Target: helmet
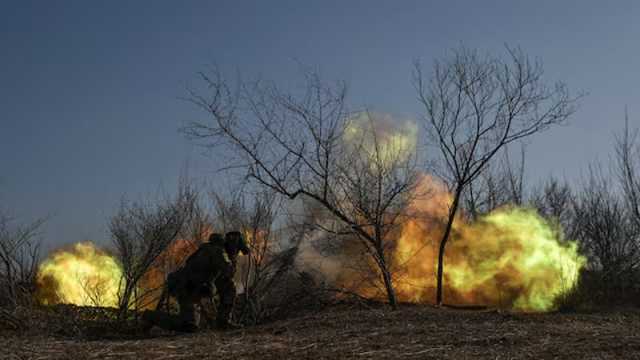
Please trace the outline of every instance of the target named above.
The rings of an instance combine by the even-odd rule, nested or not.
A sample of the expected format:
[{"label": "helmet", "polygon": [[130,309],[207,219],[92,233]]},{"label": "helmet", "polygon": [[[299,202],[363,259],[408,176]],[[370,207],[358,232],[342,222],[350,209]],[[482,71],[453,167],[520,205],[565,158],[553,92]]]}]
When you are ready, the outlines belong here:
[{"label": "helmet", "polygon": [[230,231],[225,236],[225,247],[228,253],[232,255],[236,255],[239,250],[243,255],[247,255],[250,251],[244,238],[239,231]]}]

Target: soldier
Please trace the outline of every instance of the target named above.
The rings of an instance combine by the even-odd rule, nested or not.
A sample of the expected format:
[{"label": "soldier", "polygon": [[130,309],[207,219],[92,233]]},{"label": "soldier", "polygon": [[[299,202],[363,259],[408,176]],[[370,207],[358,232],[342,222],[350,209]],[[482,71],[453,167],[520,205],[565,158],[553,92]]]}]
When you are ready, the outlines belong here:
[{"label": "soldier", "polygon": [[212,297],[211,283],[214,283],[220,298],[216,320],[217,327],[223,329],[233,327],[229,320],[236,294],[235,285],[233,281],[236,265],[237,253],[241,252],[246,255],[250,252],[240,232],[228,232],[224,238],[219,234],[215,233],[211,235],[208,242],[201,245],[195,253],[190,256],[183,267],[168,275],[166,288],[158,304],[157,310],[162,307],[168,296],[173,296],[177,300],[180,310],[178,325],[170,326],[185,331],[195,331],[197,328],[194,310],[194,304],[201,304],[203,299]]},{"label": "soldier", "polygon": [[[233,308],[236,296],[236,290],[233,276],[220,276],[214,282],[220,298],[216,320],[218,328],[226,328],[235,326],[228,321]],[[249,249],[241,233],[237,231],[232,231],[225,234],[224,245],[225,251],[231,263],[230,273],[235,274],[238,252],[242,252],[243,256],[249,254]]]}]

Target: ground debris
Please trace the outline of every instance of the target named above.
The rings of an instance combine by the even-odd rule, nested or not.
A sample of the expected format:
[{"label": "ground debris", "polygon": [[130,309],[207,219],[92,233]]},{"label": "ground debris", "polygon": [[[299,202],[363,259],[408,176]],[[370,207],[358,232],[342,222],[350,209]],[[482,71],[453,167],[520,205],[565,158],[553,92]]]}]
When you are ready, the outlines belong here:
[{"label": "ground debris", "polygon": [[10,359],[97,359],[101,358],[122,359],[184,359],[195,358],[256,359],[313,358],[322,359],[365,359],[374,358],[395,359],[461,359],[465,358],[536,359],[556,358],[601,359],[640,358],[640,312],[631,310],[597,314],[531,314],[451,309],[436,309],[426,306],[403,306],[397,311],[345,306],[335,306],[289,319],[229,332],[205,331],[194,334],[169,333],[136,338],[94,339],[47,333],[23,333],[11,332],[0,338],[0,345]]}]

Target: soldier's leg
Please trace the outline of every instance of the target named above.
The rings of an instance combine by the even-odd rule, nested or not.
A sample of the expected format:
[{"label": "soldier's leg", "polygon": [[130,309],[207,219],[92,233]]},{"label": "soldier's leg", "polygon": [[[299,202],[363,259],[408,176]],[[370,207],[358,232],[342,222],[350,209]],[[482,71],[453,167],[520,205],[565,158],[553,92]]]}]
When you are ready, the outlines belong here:
[{"label": "soldier's leg", "polygon": [[199,326],[202,328],[205,321],[206,321],[207,327],[211,329],[215,328],[215,317],[216,319],[215,312],[216,308],[211,298],[206,298],[201,298],[199,303],[200,311],[200,319]]},{"label": "soldier's leg", "polygon": [[198,296],[198,300],[199,314],[199,326],[202,327],[205,320],[209,328],[214,328],[215,326],[214,319],[215,321],[215,305],[213,301],[213,290],[211,284],[204,284],[200,289]]},{"label": "soldier's leg", "polygon": [[189,331],[189,332],[197,330],[197,326],[195,314],[194,301],[193,297],[183,294],[181,294],[178,298],[179,309],[180,329],[184,331]]},{"label": "soldier's leg", "polygon": [[[176,316],[169,313],[168,310],[169,298],[170,298],[168,282],[163,285],[162,292],[154,311],[148,310],[144,311],[142,316],[144,327],[147,331],[155,325],[167,330],[174,330],[178,329],[180,325],[180,321]],[[165,311],[163,313],[163,307],[166,307]]]},{"label": "soldier's leg", "polygon": [[232,279],[225,277],[221,277],[216,280],[216,286],[220,299],[216,321],[218,327],[223,328],[227,328],[230,323],[230,316],[233,309],[236,293],[235,285]]}]

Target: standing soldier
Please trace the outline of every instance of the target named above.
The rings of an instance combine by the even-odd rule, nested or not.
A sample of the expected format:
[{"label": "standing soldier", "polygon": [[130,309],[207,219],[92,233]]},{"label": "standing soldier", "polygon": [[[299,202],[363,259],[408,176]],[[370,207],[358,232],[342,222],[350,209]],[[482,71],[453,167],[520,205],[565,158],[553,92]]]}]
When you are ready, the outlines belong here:
[{"label": "standing soldier", "polygon": [[242,252],[245,256],[250,251],[240,232],[234,231],[226,234],[224,238],[219,234],[215,233],[210,236],[208,242],[203,244],[188,258],[183,267],[168,276],[165,290],[159,302],[156,310],[163,306],[168,296],[173,296],[177,300],[179,307],[179,324],[173,327],[185,331],[195,331],[197,328],[194,305],[199,304],[206,298],[211,298],[212,294],[211,284],[214,283],[220,299],[216,321],[217,328],[225,329],[235,326],[230,323],[230,315],[233,309],[236,293],[235,285],[233,280],[238,252]]}]

